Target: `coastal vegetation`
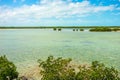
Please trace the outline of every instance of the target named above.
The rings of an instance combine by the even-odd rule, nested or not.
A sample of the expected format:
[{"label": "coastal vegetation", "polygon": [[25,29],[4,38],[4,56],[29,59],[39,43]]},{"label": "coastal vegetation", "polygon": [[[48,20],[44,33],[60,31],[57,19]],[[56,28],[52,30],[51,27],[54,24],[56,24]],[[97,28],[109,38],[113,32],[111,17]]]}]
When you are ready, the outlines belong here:
[{"label": "coastal vegetation", "polygon": [[[40,59],[38,61],[40,69],[41,67],[40,72],[41,76],[40,77],[42,76],[41,80],[120,80],[119,73],[116,69],[112,67],[110,68],[111,67],[106,67],[104,64],[97,61],[93,61],[90,65],[85,65],[81,64],[77,66],[74,66],[72,62],[72,59],[71,58],[65,59],[61,58],[63,57],[54,58],[53,56],[50,56],[45,60],[44,61]],[[0,80],[29,80],[28,78],[24,76],[20,77],[18,77],[18,72],[16,70],[16,66],[11,62],[4,56],[1,56],[0,59]]]},{"label": "coastal vegetation", "polygon": [[48,27],[46,26],[42,27],[42,26],[38,27],[0,27],[0,29],[53,29],[53,31],[61,31],[63,29],[72,29],[74,31],[80,31],[78,30],[83,31],[85,30],[83,29],[89,29],[90,32],[109,32],[114,31],[115,32],[120,31],[120,26],[60,26],[56,27],[58,26],[52,26],[54,27],[50,26]]},{"label": "coastal vegetation", "polygon": [[75,31],[75,29],[72,30]]},{"label": "coastal vegetation", "polygon": [[59,28],[58,27],[58,31],[61,31],[63,29]]},{"label": "coastal vegetation", "polygon": [[120,28],[113,28],[112,31],[120,31]]},{"label": "coastal vegetation", "polygon": [[84,31],[85,30],[81,28],[80,31]]},{"label": "coastal vegetation", "polygon": [[58,29],[54,28],[52,29],[55,31]]},{"label": "coastal vegetation", "polygon": [[16,70],[16,66],[5,57],[7,56],[1,56],[0,59],[0,80],[12,80],[17,78],[18,76],[18,72]]},{"label": "coastal vegetation", "polygon": [[78,29],[75,30],[78,31]]},{"label": "coastal vegetation", "polygon": [[38,61],[40,65],[38,65],[44,69],[39,73],[41,73],[43,77],[42,76],[42,80],[74,80],[72,79],[76,76],[74,76],[75,73],[74,68],[72,68],[69,64],[71,61],[71,59],[65,59],[59,58],[55,59],[53,56],[49,56],[47,60],[45,61],[38,60],[40,61]]},{"label": "coastal vegetation", "polygon": [[74,27],[73,31],[78,31],[80,29],[76,28],[76,30]]},{"label": "coastal vegetation", "polygon": [[73,66],[71,64],[72,59],[63,59],[62,57],[56,58],[52,57],[54,56],[49,56],[47,60],[44,61],[38,60],[40,68],[41,67],[42,67],[42,71],[40,72],[42,75],[42,80],[120,80],[119,75],[118,77],[118,72],[115,68],[111,67],[111,68],[105,66],[104,64],[97,61],[94,61],[90,64],[92,65],[79,65],[77,68],[77,69]]},{"label": "coastal vegetation", "polygon": [[88,29],[89,27],[89,29],[98,28],[107,28],[120,29],[120,26],[13,26],[15,27],[9,26],[10,27],[6,26],[0,26],[0,29],[55,29],[62,28],[62,29],[66,28],[69,29],[67,28],[72,29],[82,29],[80,28],[84,29]]},{"label": "coastal vegetation", "polygon": [[63,29],[60,28],[53,28],[54,31],[58,31],[56,30],[60,31]]},{"label": "coastal vegetation", "polygon": [[10,27],[6,26],[0,26],[0,29],[46,29],[59,28],[72,28],[70,29],[76,28],[74,29],[79,28],[120,28],[120,26],[8,26]]},{"label": "coastal vegetation", "polygon": [[95,32],[107,32],[116,31],[120,31],[120,28],[92,28],[88,31]]}]

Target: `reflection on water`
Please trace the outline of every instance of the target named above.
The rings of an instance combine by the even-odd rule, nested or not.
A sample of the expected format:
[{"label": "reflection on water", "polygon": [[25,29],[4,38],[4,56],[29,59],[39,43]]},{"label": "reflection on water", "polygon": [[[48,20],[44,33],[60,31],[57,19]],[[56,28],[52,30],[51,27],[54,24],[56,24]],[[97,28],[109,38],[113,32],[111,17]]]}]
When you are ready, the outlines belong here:
[{"label": "reflection on water", "polygon": [[77,31],[79,32],[74,32],[71,30],[64,30],[60,32],[51,30],[47,30],[32,29],[28,30],[0,30],[0,55],[5,55],[18,66],[19,70],[23,70],[35,64],[37,64],[37,59],[41,58],[42,59],[46,59],[49,55],[60,56],[67,58],[67,57],[71,58],[76,61],[81,63],[88,62],[88,63],[94,60],[98,60],[102,62],[103,62],[109,66],[114,66],[120,70],[120,33],[118,32],[83,32]]}]

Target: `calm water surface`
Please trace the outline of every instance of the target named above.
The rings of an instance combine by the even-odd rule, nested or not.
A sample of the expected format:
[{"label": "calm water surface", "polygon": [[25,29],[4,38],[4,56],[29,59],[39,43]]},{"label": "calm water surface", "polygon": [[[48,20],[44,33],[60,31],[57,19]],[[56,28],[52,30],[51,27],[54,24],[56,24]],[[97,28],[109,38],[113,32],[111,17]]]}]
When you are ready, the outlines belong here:
[{"label": "calm water surface", "polygon": [[27,30],[0,30],[0,55],[5,55],[18,66],[18,69],[19,71],[24,70],[35,64],[37,64],[37,60],[40,59],[45,59],[50,55],[56,56],[57,57],[61,56],[65,58],[71,58],[75,61],[81,63],[89,63],[92,61],[96,60],[100,61],[104,63],[108,66],[113,66],[120,70],[120,32],[83,32],[77,31],[79,32],[74,32],[71,30],[64,30],[60,32],[47,29],[48,30],[33,29]]}]

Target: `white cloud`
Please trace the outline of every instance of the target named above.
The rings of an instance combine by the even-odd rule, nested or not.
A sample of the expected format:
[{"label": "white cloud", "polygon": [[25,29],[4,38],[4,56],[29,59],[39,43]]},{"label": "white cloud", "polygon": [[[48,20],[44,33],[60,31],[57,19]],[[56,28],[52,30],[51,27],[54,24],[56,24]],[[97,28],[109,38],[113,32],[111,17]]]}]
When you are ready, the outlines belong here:
[{"label": "white cloud", "polygon": [[[4,23],[3,22],[7,24],[13,23],[13,22],[17,24],[18,23],[25,23],[36,22],[36,23],[44,19],[56,18],[57,19],[62,18],[60,19],[64,18],[77,17],[85,16],[91,14],[100,12],[104,11],[108,11],[116,9],[114,5],[104,6],[95,6],[90,4],[90,2],[85,0],[85,1],[73,3],[72,1],[71,3],[71,0],[64,1],[62,0],[41,0],[40,3],[41,4],[34,4],[30,6],[26,5],[24,5],[20,7],[14,8],[10,8],[0,7],[0,23]],[[17,0],[13,0],[14,2]],[[23,1],[25,0],[21,0]]]}]

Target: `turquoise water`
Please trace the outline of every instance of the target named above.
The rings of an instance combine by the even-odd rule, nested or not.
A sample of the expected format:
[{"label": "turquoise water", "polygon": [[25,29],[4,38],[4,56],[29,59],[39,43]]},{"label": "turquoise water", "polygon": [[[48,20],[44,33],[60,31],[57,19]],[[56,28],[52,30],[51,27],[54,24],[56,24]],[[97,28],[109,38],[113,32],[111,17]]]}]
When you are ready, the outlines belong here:
[{"label": "turquoise water", "polygon": [[23,30],[19,30],[15,29],[17,30],[0,30],[0,55],[5,55],[18,66],[18,70],[22,70],[27,69],[27,68],[36,64],[38,59],[45,59],[50,55],[52,55],[56,57],[61,56],[65,58],[71,58],[75,61],[81,63],[89,63],[92,61],[97,60],[102,62],[109,66],[113,66],[120,70],[120,32],[83,32],[77,31],[79,32],[73,32],[72,30],[68,29],[64,30],[60,32],[47,29],[46,30],[34,29]]}]

